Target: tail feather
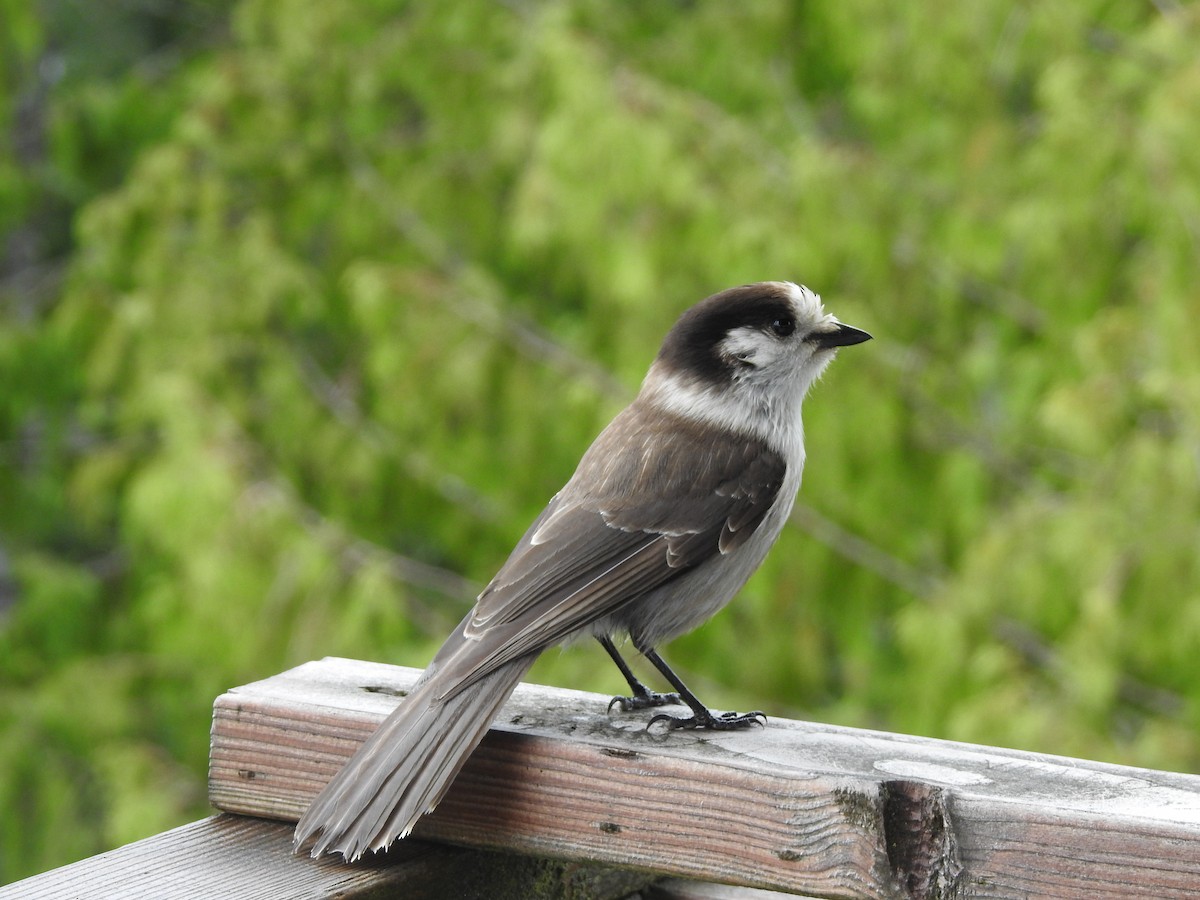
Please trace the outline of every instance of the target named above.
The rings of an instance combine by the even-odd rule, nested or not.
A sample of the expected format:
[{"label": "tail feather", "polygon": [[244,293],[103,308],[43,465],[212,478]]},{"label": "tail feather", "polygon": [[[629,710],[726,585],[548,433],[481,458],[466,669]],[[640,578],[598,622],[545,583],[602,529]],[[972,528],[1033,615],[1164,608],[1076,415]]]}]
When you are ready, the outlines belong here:
[{"label": "tail feather", "polygon": [[297,825],[293,843],[298,851],[312,842],[312,857],[336,851],[352,862],[368,850],[381,850],[410,832],[419,818],[436,806],[510,694],[533,662],[532,655],[506,664],[446,699],[437,699],[442,690],[437,678],[422,679],[314,800]]}]

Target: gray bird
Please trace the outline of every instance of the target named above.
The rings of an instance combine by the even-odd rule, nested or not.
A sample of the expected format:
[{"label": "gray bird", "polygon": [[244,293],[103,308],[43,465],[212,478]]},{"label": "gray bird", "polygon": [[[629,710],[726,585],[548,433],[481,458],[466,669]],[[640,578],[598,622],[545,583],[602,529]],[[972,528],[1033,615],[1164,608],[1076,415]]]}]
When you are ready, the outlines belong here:
[{"label": "gray bird", "polygon": [[[299,821],[294,840],[297,851],[311,845],[312,856],[335,851],[351,861],[409,834],[419,818],[436,806],[514,688],[543,649],[581,637],[596,636],[627,679],[633,695],[612,701],[623,709],[642,709],[682,701],[693,713],[687,717],[654,716],[671,728],[735,729],[764,721],[762,713],[716,715],[703,705],[658,655],[655,648],[703,623],[730,600],[759,565],[778,536],[793,506],[805,459],[800,403],[839,349],[871,337],[825,313],[818,294],[790,282],[765,282],[728,289],[686,310],[668,334],[636,397],[593,442],[565,487],[549,502],[405,699],[326,786]],[[676,693],[658,694],[640,684],[612,641],[623,636],[664,675]]]}]

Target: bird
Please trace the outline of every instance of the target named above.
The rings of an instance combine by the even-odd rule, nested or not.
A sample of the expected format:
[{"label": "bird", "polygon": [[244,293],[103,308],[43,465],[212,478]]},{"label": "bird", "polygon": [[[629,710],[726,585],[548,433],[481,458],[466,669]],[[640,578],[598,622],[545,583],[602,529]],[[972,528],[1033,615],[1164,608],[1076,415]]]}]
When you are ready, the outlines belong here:
[{"label": "bird", "polygon": [[[565,486],[551,499],[407,695],[317,796],[298,822],[294,835],[295,852],[334,853],[351,862],[408,835],[421,817],[435,808],[511,693],[542,650],[594,636],[616,664],[632,692],[610,703],[624,712],[685,703],[691,715],[655,714],[646,727],[730,730],[766,723],[762,712],[715,714],[695,696],[659,655],[657,647],[707,621],[740,590],[779,536],[799,490],[805,458],[801,403],[840,348],[868,341],[871,335],[825,312],[820,295],[795,282],[767,281],[721,290],[684,311],[664,339],[636,397],[593,441]],[[642,685],[616,646],[624,638],[660,672],[674,690],[661,694]]]}]

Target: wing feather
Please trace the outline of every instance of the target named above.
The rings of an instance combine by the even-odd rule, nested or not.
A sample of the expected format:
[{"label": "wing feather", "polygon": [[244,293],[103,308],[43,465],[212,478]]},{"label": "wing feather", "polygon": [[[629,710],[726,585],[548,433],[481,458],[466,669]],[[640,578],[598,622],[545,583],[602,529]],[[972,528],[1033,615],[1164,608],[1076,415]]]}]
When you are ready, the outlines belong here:
[{"label": "wing feather", "polygon": [[672,419],[634,404],[617,417],[586,453],[573,477],[531,526],[463,623],[464,637],[478,640],[487,635],[488,654],[463,653],[456,656],[466,666],[447,693],[454,693],[505,663],[552,645],[719,554],[732,553],[749,539],[774,503],[787,468],[781,456],[762,443],[740,435],[704,433],[683,418]]}]

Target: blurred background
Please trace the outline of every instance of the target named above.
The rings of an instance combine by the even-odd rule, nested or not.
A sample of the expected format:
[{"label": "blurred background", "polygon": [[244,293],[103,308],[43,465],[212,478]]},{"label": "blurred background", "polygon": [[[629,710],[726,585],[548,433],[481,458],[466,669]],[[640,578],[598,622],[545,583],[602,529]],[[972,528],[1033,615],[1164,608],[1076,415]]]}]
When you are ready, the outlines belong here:
[{"label": "blurred background", "polygon": [[[204,816],[209,708],[220,691],[329,654],[422,666],[602,426],[633,394],[665,331],[686,306],[726,286],[763,279],[800,280],[877,340],[842,354],[806,404],[809,464],[792,525],[744,594],[707,626],[666,648],[666,656],[712,705],[1185,771],[1200,764],[1200,6],[1172,1],[935,4],[848,0],[618,4],[597,0],[425,3],[349,0],[3,0],[0,4],[0,883]],[[624,686],[598,646],[546,653],[532,679],[611,694]]]}]

